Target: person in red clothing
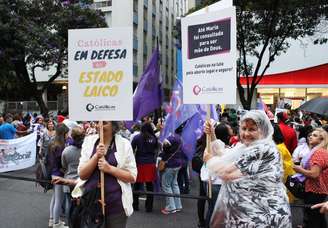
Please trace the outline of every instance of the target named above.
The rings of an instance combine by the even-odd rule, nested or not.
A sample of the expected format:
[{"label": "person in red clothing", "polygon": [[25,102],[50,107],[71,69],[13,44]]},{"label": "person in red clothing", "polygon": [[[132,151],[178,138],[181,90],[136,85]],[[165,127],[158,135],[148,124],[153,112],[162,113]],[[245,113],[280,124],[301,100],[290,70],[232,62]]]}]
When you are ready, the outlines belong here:
[{"label": "person in red clothing", "polygon": [[288,118],[288,117],[287,113],[283,112],[281,112],[277,114],[277,116],[279,127],[282,133],[284,138],[284,142],[287,148],[290,152],[292,154],[295,149],[296,148],[298,143],[297,138],[297,136],[295,130],[291,127],[290,127],[285,123]]},{"label": "person in red clothing", "polygon": [[[304,204],[316,204],[324,202],[328,194],[328,133],[321,128],[316,128],[309,136],[309,146],[312,150],[311,151],[312,154],[308,162],[309,165],[307,169],[303,168],[300,166],[294,166],[294,170],[299,173],[303,174],[306,178],[305,183],[305,191]],[[310,208],[306,208],[305,211],[307,219],[304,223],[305,227],[327,228],[327,224],[324,215],[320,214],[320,209],[311,210]]]}]

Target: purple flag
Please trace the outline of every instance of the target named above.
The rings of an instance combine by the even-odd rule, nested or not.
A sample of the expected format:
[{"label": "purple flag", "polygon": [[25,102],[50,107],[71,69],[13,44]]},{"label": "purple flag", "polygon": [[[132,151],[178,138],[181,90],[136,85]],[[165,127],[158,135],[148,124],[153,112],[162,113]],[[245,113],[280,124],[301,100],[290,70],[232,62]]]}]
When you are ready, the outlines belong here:
[{"label": "purple flag", "polygon": [[183,129],[181,137],[182,137],[183,143],[183,151],[189,160],[191,160],[195,152],[196,146],[196,142],[199,137],[201,137],[203,131],[204,119],[201,114],[201,113],[197,112],[199,113],[194,114],[187,122]]},{"label": "purple flag", "polygon": [[138,85],[133,96],[133,120],[135,121],[139,120],[143,117],[152,112],[161,106],[162,99],[161,94],[162,96],[160,81],[159,51],[157,47],[152,55],[152,56],[142,76],[141,77]]},{"label": "purple flag", "polygon": [[165,120],[165,123],[164,128],[161,133],[160,140],[161,141],[162,141],[170,135],[173,134],[176,129],[183,123],[194,115],[198,110],[197,105],[183,104],[182,96],[182,92],[183,90],[182,85],[178,79],[177,79],[171,95],[170,104],[167,110],[168,114]]},{"label": "purple flag", "polygon": [[[198,110],[204,120],[206,120],[207,112],[207,108],[206,106],[208,105],[201,104],[199,105],[198,106]],[[211,113],[210,118],[211,118],[217,121],[219,118],[218,119],[218,114],[215,108],[215,105],[211,104],[210,107]]]}]

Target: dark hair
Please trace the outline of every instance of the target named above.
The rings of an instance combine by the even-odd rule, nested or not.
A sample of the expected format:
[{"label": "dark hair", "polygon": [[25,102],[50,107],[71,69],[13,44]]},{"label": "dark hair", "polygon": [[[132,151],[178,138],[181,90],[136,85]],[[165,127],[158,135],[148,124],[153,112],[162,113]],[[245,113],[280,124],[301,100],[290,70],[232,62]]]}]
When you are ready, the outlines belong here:
[{"label": "dark hair", "polygon": [[58,124],[56,128],[56,134],[54,139],[55,140],[51,143],[50,148],[52,152],[56,147],[63,148],[65,147],[65,134],[69,132],[69,128],[64,124]]},{"label": "dark hair", "polygon": [[284,138],[281,131],[279,127],[279,125],[275,124],[273,125],[274,131],[273,135],[272,138],[273,136],[273,140],[276,144],[280,144],[284,142]]},{"label": "dark hair", "polygon": [[229,133],[229,129],[226,124],[222,123],[218,124],[215,128],[215,132],[216,138],[221,140],[221,141],[225,143],[225,145],[229,145],[230,136]]},{"label": "dark hair", "polygon": [[112,125],[112,134],[114,135],[120,130],[119,121],[111,121]]},{"label": "dark hair", "polygon": [[78,127],[73,127],[75,128],[72,128],[71,136],[74,141],[74,145],[80,148],[81,147],[84,140],[85,134],[82,128]]},{"label": "dark hair", "polygon": [[146,122],[142,124],[141,129],[141,136],[145,139],[144,142],[144,144],[146,140],[152,138],[156,139],[155,140],[156,145],[158,145],[158,142],[157,137],[156,137],[153,129],[151,123],[147,122]]},{"label": "dark hair", "polygon": [[147,138],[151,135],[155,136],[154,133],[154,131],[151,124],[147,122],[146,122],[142,124],[141,129],[141,134],[146,138]]},{"label": "dark hair", "polygon": [[56,125],[55,122],[51,119],[50,119],[46,122],[46,126],[45,124],[47,130],[49,130],[48,125],[50,124],[48,123],[53,123],[55,129]]},{"label": "dark hair", "polygon": [[106,123],[111,122],[112,126],[112,134],[113,136],[120,130],[119,121],[103,121],[103,125],[108,124]]},{"label": "dark hair", "polygon": [[278,120],[284,121],[284,117],[283,112],[278,112],[280,113],[276,113],[278,114],[276,115]]},{"label": "dark hair", "polygon": [[313,127],[310,125],[306,125],[308,126],[299,126],[298,130],[299,132],[299,134],[298,139],[305,138],[307,139],[307,136],[313,131]]}]

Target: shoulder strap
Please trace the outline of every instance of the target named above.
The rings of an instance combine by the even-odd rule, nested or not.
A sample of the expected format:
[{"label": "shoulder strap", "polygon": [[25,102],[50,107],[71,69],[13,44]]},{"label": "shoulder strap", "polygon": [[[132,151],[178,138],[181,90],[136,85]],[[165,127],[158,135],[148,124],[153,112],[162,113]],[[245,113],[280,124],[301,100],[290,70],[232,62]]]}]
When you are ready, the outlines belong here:
[{"label": "shoulder strap", "polygon": [[182,144],[180,144],[177,150],[164,162],[167,163],[180,149]]}]

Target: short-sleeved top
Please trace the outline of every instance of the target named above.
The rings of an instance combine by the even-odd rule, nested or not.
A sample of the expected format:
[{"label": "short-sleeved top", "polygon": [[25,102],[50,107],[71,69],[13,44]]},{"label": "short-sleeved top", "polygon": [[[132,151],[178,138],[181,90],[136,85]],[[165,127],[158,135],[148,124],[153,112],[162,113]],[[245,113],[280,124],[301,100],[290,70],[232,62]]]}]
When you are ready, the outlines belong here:
[{"label": "short-sleeved top", "polygon": [[46,159],[48,157],[49,145],[54,139],[55,137],[55,133],[53,136],[49,136],[48,130],[45,130],[41,135],[40,139],[38,143],[38,147],[39,146],[41,147],[41,151],[42,151],[44,157],[45,155]]},{"label": "short-sleeved top", "polygon": [[312,192],[320,194],[327,194],[328,196],[328,151],[324,149],[317,149],[313,154],[310,159],[310,168],[315,165],[319,166],[321,171],[320,172],[319,177],[315,178],[307,178],[305,184],[305,191],[308,192]]},{"label": "short-sleeved top", "polygon": [[13,139],[15,138],[16,130],[16,129],[12,124],[8,123],[3,123],[0,127],[0,139],[4,139],[6,140]]},{"label": "short-sleeved top", "polygon": [[[105,176],[105,193],[106,213],[107,215],[120,214],[124,212],[122,201],[122,192],[121,187],[115,177],[109,174],[105,173],[104,178]],[[97,187],[99,182],[99,174],[100,172],[97,166],[96,168],[84,186],[86,191],[91,190]],[[117,161],[114,154],[117,151],[115,143],[115,139],[113,138],[112,142],[107,151],[105,158],[110,165],[117,167]],[[99,142],[99,138],[95,144],[91,158],[96,152],[96,148]]]}]

